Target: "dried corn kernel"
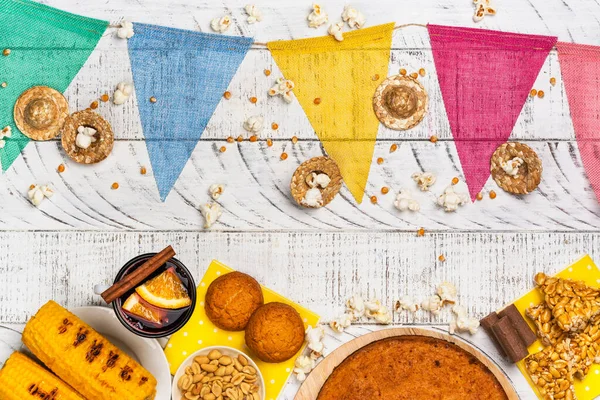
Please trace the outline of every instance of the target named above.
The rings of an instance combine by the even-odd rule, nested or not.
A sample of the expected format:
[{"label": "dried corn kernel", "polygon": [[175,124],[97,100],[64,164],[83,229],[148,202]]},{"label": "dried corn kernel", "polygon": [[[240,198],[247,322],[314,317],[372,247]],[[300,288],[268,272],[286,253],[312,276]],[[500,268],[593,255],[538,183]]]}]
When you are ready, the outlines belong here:
[{"label": "dried corn kernel", "polygon": [[116,182],[114,182],[111,186],[112,189],[115,190],[119,188],[119,184]]},{"label": "dried corn kernel", "polygon": [[389,149],[390,153],[391,153],[395,152],[398,148],[397,144],[392,144],[390,147],[390,151]]},{"label": "dried corn kernel", "polygon": [[452,180],[452,184],[455,185],[459,183],[459,179],[458,177],[454,177]]},{"label": "dried corn kernel", "polygon": [[556,78],[552,77],[550,79],[550,84],[553,86],[555,86],[556,82]]},{"label": "dried corn kernel", "polygon": [[292,143],[295,144],[298,142],[298,138],[295,136],[294,135],[291,139]]},{"label": "dried corn kernel", "polygon": [[491,199],[495,199],[496,198],[496,194],[495,191],[491,190],[493,191],[490,191],[489,196]]},{"label": "dried corn kernel", "polygon": [[379,164],[379,165],[383,164],[384,160],[382,157],[378,157],[380,158],[377,158],[377,164]]},{"label": "dried corn kernel", "polygon": [[438,141],[438,137],[434,135],[432,135],[429,139],[430,142],[435,143]]},{"label": "dried corn kernel", "polygon": [[426,72],[424,68],[420,68],[419,71],[419,75],[423,77],[426,75]]},{"label": "dried corn kernel", "polygon": [[6,56],[10,55],[11,51],[9,48],[7,48],[3,50],[2,54],[5,56]]},{"label": "dried corn kernel", "polygon": [[35,188],[37,186],[35,184],[31,184],[29,188],[30,190]]},{"label": "dried corn kernel", "polygon": [[544,96],[544,91],[540,90],[539,92],[538,90],[537,97],[539,98],[543,98]]},{"label": "dried corn kernel", "polygon": [[372,76],[372,80],[375,81],[379,80],[380,76],[377,74],[376,74]]},{"label": "dried corn kernel", "polygon": [[283,152],[280,157],[281,160],[286,160],[288,158],[288,154],[284,152]]},{"label": "dried corn kernel", "polygon": [[65,171],[65,166],[64,164],[60,164],[57,168],[57,170],[60,174],[61,173]]},{"label": "dried corn kernel", "polygon": [[407,73],[406,69],[400,69],[399,71],[400,75],[405,76]]},{"label": "dried corn kernel", "polygon": [[385,194],[389,193],[389,188],[385,186],[381,188],[381,193],[385,195]]},{"label": "dried corn kernel", "polygon": [[228,143],[233,143],[235,141],[233,137],[231,136],[230,136],[226,139]]},{"label": "dried corn kernel", "polygon": [[257,102],[257,98],[255,97],[251,97],[250,100],[251,103],[256,104]]},{"label": "dried corn kernel", "polygon": [[418,73],[414,72],[415,73],[411,73],[410,76],[411,78],[416,79],[418,78]]},{"label": "dried corn kernel", "polygon": [[140,173],[143,175],[145,175],[147,172],[147,170],[145,166],[142,166],[140,169]]},{"label": "dried corn kernel", "polygon": [[223,95],[224,98],[228,100],[232,97],[232,96],[231,92],[227,91],[225,91]]},{"label": "dried corn kernel", "polygon": [[273,131],[274,130],[277,130],[279,127],[280,126],[276,123],[272,123],[271,127]]},{"label": "dried corn kernel", "polygon": [[375,197],[374,195],[370,197],[370,200],[372,204],[377,204],[378,200],[376,196]]},{"label": "dried corn kernel", "polygon": [[319,105],[321,103],[321,99],[317,97],[318,98],[315,98],[313,102],[314,102],[315,105]]},{"label": "dried corn kernel", "polygon": [[264,73],[266,76],[270,76],[271,75],[271,71],[268,69],[266,69],[265,68]]},{"label": "dried corn kernel", "polygon": [[243,137],[240,135],[239,135],[236,140],[238,141],[236,142],[241,142],[243,141]]},{"label": "dried corn kernel", "polygon": [[250,142],[256,142],[258,139],[257,135],[252,135],[249,139]]},{"label": "dried corn kernel", "polygon": [[483,194],[480,192],[476,195],[476,199],[479,201],[481,201],[483,198]]},{"label": "dried corn kernel", "polygon": [[274,144],[273,143],[272,139],[268,138],[266,142],[268,147],[270,147]]},{"label": "dried corn kernel", "polygon": [[105,94],[102,95],[100,99],[101,99],[102,102],[107,102],[109,99],[109,95],[105,93]]},{"label": "dried corn kernel", "polygon": [[219,150],[222,154],[223,153],[226,151],[226,147],[225,146],[221,146]]},{"label": "dried corn kernel", "polygon": [[535,89],[531,89],[530,94],[531,97],[535,97],[537,94],[537,90]]},{"label": "dried corn kernel", "polygon": [[424,228],[420,228],[417,232],[417,236],[421,237],[424,236],[425,232]]},{"label": "dried corn kernel", "polygon": [[90,104],[90,108],[93,109],[97,109],[99,105],[100,104],[96,101],[94,101]]},{"label": "dried corn kernel", "polygon": [[150,97],[149,101],[152,103],[156,103],[157,101],[156,97],[152,96],[153,97]]},{"label": "dried corn kernel", "polygon": [[446,259],[444,255],[442,254],[440,255],[439,255],[438,259],[441,263],[442,262],[446,261]]}]

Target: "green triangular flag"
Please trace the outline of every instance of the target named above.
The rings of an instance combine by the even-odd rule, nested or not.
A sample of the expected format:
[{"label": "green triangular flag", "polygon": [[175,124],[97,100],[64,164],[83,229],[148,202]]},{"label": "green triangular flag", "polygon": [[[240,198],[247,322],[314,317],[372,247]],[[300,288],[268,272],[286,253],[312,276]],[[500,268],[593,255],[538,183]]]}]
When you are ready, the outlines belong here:
[{"label": "green triangular flag", "polygon": [[8,169],[30,140],[16,129],[13,118],[13,107],[20,93],[33,86],[42,85],[51,87],[63,93],[88,58],[108,26],[108,22],[84,17],[72,14],[28,0],[0,0],[0,53],[5,49],[11,49],[8,56],[0,55],[0,83],[6,82],[6,87],[0,87],[0,129],[10,125],[12,129],[12,137],[6,140],[4,148],[0,150],[0,160],[3,172]]}]

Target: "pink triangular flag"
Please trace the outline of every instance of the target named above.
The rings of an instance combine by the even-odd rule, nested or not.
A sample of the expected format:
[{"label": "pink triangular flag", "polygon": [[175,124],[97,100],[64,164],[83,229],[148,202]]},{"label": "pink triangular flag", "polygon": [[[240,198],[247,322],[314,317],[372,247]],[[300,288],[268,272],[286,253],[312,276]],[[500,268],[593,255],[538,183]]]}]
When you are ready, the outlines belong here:
[{"label": "pink triangular flag", "polygon": [[482,189],[490,174],[490,157],[498,146],[507,141],[536,78],[547,56],[557,40],[556,37],[528,35],[477,29],[428,25],[428,29],[438,78],[449,122],[472,201]]},{"label": "pink triangular flag", "polygon": [[600,74],[600,47],[594,46],[559,42],[557,45],[561,69],[573,124],[579,149],[587,175],[598,201],[600,201]]}]

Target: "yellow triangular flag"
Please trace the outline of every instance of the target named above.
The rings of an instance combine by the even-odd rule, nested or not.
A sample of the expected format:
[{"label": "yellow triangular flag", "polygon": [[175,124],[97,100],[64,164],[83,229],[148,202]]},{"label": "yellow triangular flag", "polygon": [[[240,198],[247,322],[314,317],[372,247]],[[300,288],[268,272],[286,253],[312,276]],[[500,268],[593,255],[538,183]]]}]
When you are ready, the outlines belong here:
[{"label": "yellow triangular flag", "polygon": [[285,78],[292,80],[295,84],[294,92],[329,156],[335,160],[339,167],[345,183],[357,202],[361,203],[363,197],[372,159],[379,123],[373,111],[372,101],[375,90],[383,78],[387,76],[394,22],[344,34],[344,40],[339,42],[331,36],[297,40],[268,42],[268,47]]}]

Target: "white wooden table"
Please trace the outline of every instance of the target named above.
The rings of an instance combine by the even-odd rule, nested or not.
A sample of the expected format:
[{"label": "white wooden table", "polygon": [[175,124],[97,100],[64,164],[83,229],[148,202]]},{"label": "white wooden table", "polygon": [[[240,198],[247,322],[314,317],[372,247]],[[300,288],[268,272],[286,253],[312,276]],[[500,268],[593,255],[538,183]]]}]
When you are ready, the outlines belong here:
[{"label": "white wooden table", "polygon": [[[280,72],[267,50],[251,50],[230,85],[232,100],[222,101],[167,201],[161,204],[151,171],[135,99],[120,107],[103,103],[99,110],[111,123],[117,138],[112,156],[93,168],[77,165],[67,158],[58,141],[31,143],[9,171],[0,177],[0,325],[0,357],[19,345],[19,331],[31,315],[50,298],[68,307],[100,303],[100,298],[92,293],[93,284],[109,282],[123,263],[138,254],[173,245],[180,259],[200,277],[212,258],[255,276],[259,281],[322,315],[325,323],[342,311],[345,300],[355,293],[382,299],[390,308],[401,295],[425,296],[444,280],[456,283],[461,301],[473,315],[481,317],[518,297],[532,286],[531,279],[536,271],[555,272],[586,253],[600,261],[600,208],[587,181],[576,144],[556,52],[551,53],[534,86],[546,90],[545,99],[528,100],[510,138],[528,143],[542,157],[544,168],[543,182],[535,193],[518,198],[501,191],[490,179],[485,190],[495,189],[499,197],[467,205],[452,215],[434,206],[435,197],[454,176],[463,176],[441,99],[426,30],[414,26],[395,32],[389,71],[426,69],[428,73],[422,81],[430,94],[430,112],[416,129],[400,133],[380,127],[375,157],[386,157],[384,165],[373,164],[367,190],[376,193],[384,184],[393,190],[375,205],[366,200],[359,207],[345,188],[327,208],[311,212],[295,206],[288,191],[290,176],[300,162],[324,152],[299,104],[268,100],[266,92]],[[235,22],[228,34],[254,36],[258,42],[325,35],[326,26],[314,31],[306,25],[311,1],[255,1],[265,14],[264,22],[247,25],[241,0],[164,2],[160,0],[43,0],[47,4],[72,12],[116,22],[123,19],[209,32],[210,19],[229,13]],[[498,16],[485,19],[478,27],[524,33],[557,35],[560,40],[599,45],[600,41],[600,2],[596,0],[497,0]],[[72,110],[83,109],[122,80],[132,80],[125,41],[116,39],[109,30],[66,92]],[[368,26],[391,21],[472,26],[472,0],[360,1],[351,3],[366,14]],[[437,173],[439,181],[430,193],[417,193],[422,209],[420,213],[399,213],[392,204],[395,193],[402,187],[415,187],[409,175],[422,169]],[[255,113],[263,115],[267,124],[278,122],[278,132],[265,131],[262,137],[275,140],[270,149],[265,142],[232,144],[224,154],[217,151],[228,136],[243,133],[242,122]],[[498,355],[483,332],[465,338],[493,358],[505,370],[524,400],[535,398],[520,373]],[[204,231],[198,205],[208,200],[207,188],[213,183],[226,184],[225,194],[218,200],[225,212],[214,228]],[[426,325],[446,329],[452,315],[447,310],[435,318],[427,313],[395,315],[394,324]],[[25,195],[30,183],[50,183],[58,193],[38,210],[31,206]],[[338,335],[328,329],[327,350],[379,326],[359,324]],[[320,2],[332,20],[339,20],[345,1],[329,0]],[[291,381],[280,399],[292,399],[298,385]],[[433,133],[441,139],[435,145],[427,140]],[[394,154],[387,153],[392,142],[400,146]],[[60,175],[55,170],[61,162],[68,168]],[[554,88],[547,83],[552,75],[559,81]],[[416,237],[418,227],[425,227],[425,237]],[[284,149],[290,156],[285,162],[278,159]],[[253,95],[260,99],[256,106],[246,100]],[[146,166],[150,172],[142,177],[139,166]],[[268,79],[263,73],[265,67],[274,71]],[[289,139],[295,135],[301,140],[294,146]],[[121,184],[119,190],[110,190],[113,182]]]}]

